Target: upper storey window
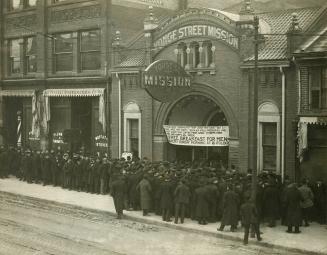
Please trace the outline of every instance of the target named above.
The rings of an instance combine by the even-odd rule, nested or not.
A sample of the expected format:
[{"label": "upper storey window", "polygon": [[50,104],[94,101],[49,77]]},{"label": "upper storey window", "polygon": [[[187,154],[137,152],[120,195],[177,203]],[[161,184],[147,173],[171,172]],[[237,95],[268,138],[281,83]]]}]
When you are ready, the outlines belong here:
[{"label": "upper storey window", "polygon": [[82,31],[80,34],[80,51],[81,59],[81,70],[96,70],[100,69],[101,65],[100,62],[100,31],[98,30],[94,30],[90,31]]},{"label": "upper storey window", "polygon": [[309,97],[311,109],[313,110],[322,109],[327,109],[327,68],[325,67],[312,67],[310,71],[310,97]]},{"label": "upper storey window", "polygon": [[8,0],[8,4],[9,10],[17,10],[30,7],[34,7],[36,4],[37,0]]},{"label": "upper storey window", "polygon": [[55,64],[54,64],[56,72],[61,71],[72,71],[73,69],[73,33],[66,33],[62,34],[58,34],[55,36],[54,43],[54,58]]},{"label": "upper storey window", "polygon": [[192,41],[194,42],[187,43],[183,42],[179,43],[177,49],[174,50],[175,54],[176,54],[177,62],[189,72],[196,72],[201,75],[204,72],[210,72],[210,74],[215,74],[215,50],[216,50],[211,41],[200,42]]},{"label": "upper storey window", "polygon": [[21,40],[19,39],[14,39],[9,42],[9,50],[10,54],[9,59],[9,70],[10,74],[17,74],[21,72]]},{"label": "upper storey window", "polygon": [[25,74],[34,73],[37,71],[37,54],[36,37],[35,36],[31,37],[27,37],[18,39],[13,39],[8,41],[9,52],[8,67],[8,71],[9,75]]}]

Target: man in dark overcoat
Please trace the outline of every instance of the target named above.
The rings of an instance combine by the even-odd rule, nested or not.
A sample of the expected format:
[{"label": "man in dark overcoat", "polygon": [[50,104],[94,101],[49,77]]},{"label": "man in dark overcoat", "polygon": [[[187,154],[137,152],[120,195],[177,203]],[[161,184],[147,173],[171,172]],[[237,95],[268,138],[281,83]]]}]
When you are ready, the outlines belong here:
[{"label": "man in dark overcoat", "polygon": [[184,222],[185,212],[190,201],[191,193],[189,187],[185,184],[185,180],[182,179],[179,183],[174,192],[175,202],[175,219],[174,223],[177,224],[178,224],[178,219],[180,216],[180,221],[183,225]]},{"label": "man in dark overcoat", "polygon": [[260,241],[263,239],[260,237],[260,233],[259,222],[258,213],[255,204],[251,201],[251,197],[249,193],[249,196],[248,196],[244,198],[248,200],[240,207],[240,212],[242,224],[244,227],[244,239],[243,241],[245,245],[248,244],[248,239],[250,228],[251,227],[254,231],[257,237],[257,240]]},{"label": "man in dark overcoat", "polygon": [[139,191],[140,197],[140,202],[141,208],[143,211],[143,216],[147,216],[149,211],[151,207],[151,196],[152,188],[147,175],[144,175],[143,178],[138,185],[137,184],[136,190]]},{"label": "man in dark overcoat", "polygon": [[200,188],[199,186],[195,191],[196,204],[196,208],[195,213],[196,211],[196,217],[200,225],[205,225],[207,224],[207,220],[209,216],[209,203],[210,199],[209,196],[209,192],[205,184],[206,184],[206,181],[205,180],[201,180],[199,184],[200,184]]},{"label": "man in dark overcoat", "polygon": [[275,227],[276,225],[276,221],[279,217],[280,198],[279,191],[276,185],[272,179],[270,179],[264,189],[263,197],[264,209],[264,214],[268,222],[268,226],[271,227]]},{"label": "man in dark overcoat", "polygon": [[238,209],[240,201],[238,194],[234,191],[232,185],[228,183],[227,190],[224,195],[222,204],[223,206],[223,213],[220,228],[217,230],[222,231],[226,225],[230,225],[231,227],[229,231],[234,232],[237,226],[238,222]]},{"label": "man in dark overcoat", "polygon": [[207,188],[209,193],[209,218],[210,222],[216,222],[217,220],[217,208],[219,200],[219,193],[217,185],[217,180],[215,179],[210,179],[207,184]]},{"label": "man in dark overcoat", "polygon": [[173,205],[173,191],[172,184],[168,176],[166,176],[164,182],[161,183],[160,188],[160,204],[162,212],[162,220],[168,222],[172,220],[170,218],[171,216]]},{"label": "man in dark overcoat", "polygon": [[123,176],[121,175],[120,175],[112,182],[111,193],[112,197],[113,197],[115,209],[117,214],[117,219],[121,219],[123,214],[124,204],[126,196],[127,190],[126,183]]},{"label": "man in dark overcoat", "polygon": [[300,233],[299,226],[301,225],[302,221],[301,208],[300,204],[302,200],[303,200],[300,192],[297,187],[295,183],[292,183],[287,190],[286,195],[286,204],[287,212],[286,219],[288,228],[286,232],[288,233],[292,233],[292,229],[294,226],[295,230],[294,233]]}]

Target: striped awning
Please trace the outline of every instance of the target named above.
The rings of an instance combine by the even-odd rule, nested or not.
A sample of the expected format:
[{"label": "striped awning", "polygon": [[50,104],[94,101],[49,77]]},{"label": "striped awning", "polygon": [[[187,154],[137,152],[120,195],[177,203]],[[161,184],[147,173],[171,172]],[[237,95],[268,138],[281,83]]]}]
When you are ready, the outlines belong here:
[{"label": "striped awning", "polygon": [[33,97],[35,94],[35,90],[0,90],[0,96],[7,97]]},{"label": "striped awning", "polygon": [[327,117],[300,117],[300,123],[310,124],[327,125]]},{"label": "striped awning", "polygon": [[46,97],[93,97],[100,96],[104,94],[104,88],[82,88],[80,89],[48,89],[43,92],[43,95]]}]

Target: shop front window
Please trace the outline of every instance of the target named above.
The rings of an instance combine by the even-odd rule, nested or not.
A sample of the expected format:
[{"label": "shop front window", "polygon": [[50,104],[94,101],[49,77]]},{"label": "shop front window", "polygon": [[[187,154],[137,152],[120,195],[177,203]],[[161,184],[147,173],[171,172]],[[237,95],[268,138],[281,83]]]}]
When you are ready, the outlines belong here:
[{"label": "shop front window", "polygon": [[94,30],[92,31],[82,31],[80,34],[80,42],[81,70],[96,70],[100,69],[100,31],[98,30]]},{"label": "shop front window", "polygon": [[55,72],[66,71],[72,71],[73,69],[73,33],[66,33],[64,34],[59,34],[55,36],[54,43],[55,46],[54,49]]},{"label": "shop front window", "polygon": [[28,0],[27,3],[29,7],[37,5],[36,4],[37,0]]}]

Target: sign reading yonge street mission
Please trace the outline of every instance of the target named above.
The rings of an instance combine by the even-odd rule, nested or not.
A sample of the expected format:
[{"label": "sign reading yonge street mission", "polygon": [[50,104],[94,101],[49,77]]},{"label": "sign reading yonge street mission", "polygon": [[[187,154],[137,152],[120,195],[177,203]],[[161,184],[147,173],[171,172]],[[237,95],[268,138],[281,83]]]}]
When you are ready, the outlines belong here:
[{"label": "sign reading yonge street mission", "polygon": [[208,146],[215,147],[229,146],[229,126],[182,126],[164,125],[164,127],[169,143],[174,145],[193,146]]},{"label": "sign reading yonge street mission", "polygon": [[143,85],[147,92],[155,99],[161,102],[166,102],[173,101],[177,99],[181,96],[190,91],[191,87],[191,76],[187,74],[183,67],[173,61],[167,60],[157,60],[147,67],[143,74]]},{"label": "sign reading yonge street mission", "polygon": [[237,37],[233,34],[219,27],[207,25],[188,25],[190,26],[185,26],[171,31],[165,34],[154,42],[154,47],[164,47],[179,40],[189,37],[208,37],[217,40],[223,41],[235,49],[239,49],[239,41]]}]

